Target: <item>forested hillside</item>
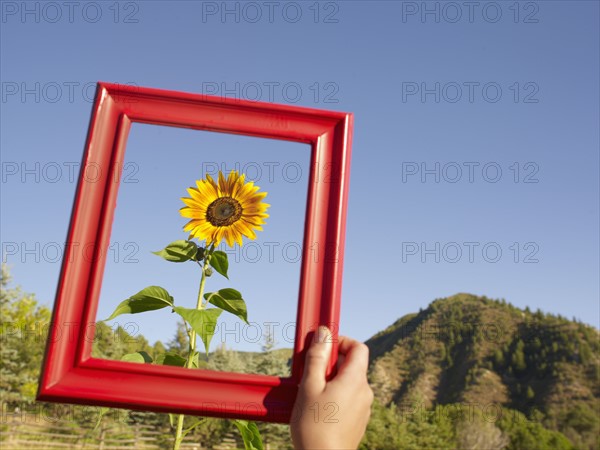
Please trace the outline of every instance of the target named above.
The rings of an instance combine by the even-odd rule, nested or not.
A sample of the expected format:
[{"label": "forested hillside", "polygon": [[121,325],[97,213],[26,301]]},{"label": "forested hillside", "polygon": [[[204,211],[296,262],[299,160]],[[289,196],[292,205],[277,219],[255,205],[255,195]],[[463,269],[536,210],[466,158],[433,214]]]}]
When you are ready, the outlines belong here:
[{"label": "forested hillside", "polygon": [[[416,426],[434,427],[433,435],[446,436],[438,443],[422,442],[422,446],[437,445],[442,447],[460,445],[470,448],[466,435],[476,442],[478,435],[472,431],[479,429],[482,437],[497,443],[486,448],[564,448],[597,449],[600,430],[599,339],[598,329],[539,311],[521,310],[504,301],[464,294],[433,301],[426,310],[405,316],[367,341],[370,351],[370,380],[383,413],[374,420],[408,423],[417,422]],[[398,445],[402,445],[402,432],[398,432]],[[371,438],[383,435],[378,430]]]}]

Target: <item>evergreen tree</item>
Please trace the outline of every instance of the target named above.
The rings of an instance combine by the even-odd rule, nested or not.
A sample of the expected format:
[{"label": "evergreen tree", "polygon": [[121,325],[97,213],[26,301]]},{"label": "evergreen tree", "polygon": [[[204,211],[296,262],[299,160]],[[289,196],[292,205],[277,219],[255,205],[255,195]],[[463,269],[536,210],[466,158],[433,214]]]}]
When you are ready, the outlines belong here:
[{"label": "evergreen tree", "polygon": [[175,352],[181,355],[187,355],[189,348],[189,341],[185,325],[182,321],[178,321],[176,331],[174,336],[172,340],[168,342],[167,347],[169,351]]},{"label": "evergreen tree", "polygon": [[34,295],[23,293],[19,287],[10,288],[11,277],[7,266],[3,264],[1,268],[0,291],[0,402],[14,405],[19,402],[33,402],[36,394],[40,367],[42,361],[50,315],[48,308],[39,304]]},{"label": "evergreen tree", "polygon": [[524,345],[523,340],[519,339],[516,345],[511,358],[511,362],[512,366],[517,373],[525,371],[527,367],[525,360],[524,349]]}]

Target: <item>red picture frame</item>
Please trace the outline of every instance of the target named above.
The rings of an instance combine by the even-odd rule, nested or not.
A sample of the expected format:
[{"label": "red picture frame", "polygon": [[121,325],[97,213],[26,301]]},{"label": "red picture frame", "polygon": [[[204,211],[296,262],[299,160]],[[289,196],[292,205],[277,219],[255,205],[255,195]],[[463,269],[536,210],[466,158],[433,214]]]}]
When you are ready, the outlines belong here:
[{"label": "red picture frame", "polygon": [[[332,329],[335,355],[339,318],[353,120],[352,114],[308,108],[99,82],[92,114],[76,193],[39,386],[37,400],[85,404],[132,409],[289,423],[303,369],[304,351],[318,325],[327,325]],[[122,169],[129,130],[134,122],[308,143],[312,148],[294,348],[290,378],[286,378],[104,360],[91,357],[93,332],[119,186],[119,174]],[[95,253],[93,258],[71,258],[66,255],[91,247]],[[83,168],[95,165],[99,175],[92,181],[85,177]],[[334,371],[336,356],[331,359],[329,372]]]}]

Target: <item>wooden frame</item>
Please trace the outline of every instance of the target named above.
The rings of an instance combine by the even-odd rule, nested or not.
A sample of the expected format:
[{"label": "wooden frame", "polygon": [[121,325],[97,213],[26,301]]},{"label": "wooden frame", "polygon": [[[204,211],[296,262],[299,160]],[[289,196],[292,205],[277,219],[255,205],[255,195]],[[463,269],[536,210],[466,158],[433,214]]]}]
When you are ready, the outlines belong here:
[{"label": "wooden frame", "polygon": [[[304,351],[315,329],[321,324],[329,325],[333,330],[335,356],[340,303],[353,114],[291,106],[104,83],[99,82],[97,89],[70,225],[38,392],[37,400],[98,405],[135,409],[289,423],[303,369]],[[92,344],[90,328],[94,326],[119,185],[119,172],[122,168],[128,135],[132,122],[179,127],[307,143],[311,145],[311,162],[292,370],[289,378],[243,374],[96,359],[91,357]],[[93,258],[69,258],[65,256],[91,247],[96,252]],[[83,167],[97,166],[99,176],[92,180],[85,178]],[[330,373],[337,362],[333,356],[330,366]]]}]

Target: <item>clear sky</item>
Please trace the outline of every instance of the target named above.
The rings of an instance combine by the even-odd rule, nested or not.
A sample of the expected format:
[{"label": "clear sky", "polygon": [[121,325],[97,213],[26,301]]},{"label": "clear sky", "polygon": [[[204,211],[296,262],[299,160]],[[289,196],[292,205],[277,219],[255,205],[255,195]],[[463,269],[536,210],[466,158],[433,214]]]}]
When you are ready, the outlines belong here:
[{"label": "clear sky", "polygon": [[[340,332],[364,341],[406,313],[415,312],[436,298],[468,292],[571,317],[599,326],[599,5],[598,1],[480,2],[394,2],[390,1],[266,2],[134,1],[126,2],[1,2],[1,258],[11,266],[15,282],[52,306],[92,104],[96,80],[353,112],[355,121]],[[246,297],[251,320],[260,324],[256,329],[237,328],[235,318],[228,322],[228,346],[258,350],[256,334],[275,321],[278,346],[291,346],[289,322],[294,322],[299,266],[296,253],[302,234],[304,201],[308,171],[308,148],[300,144],[134,124],[131,132],[98,318],[105,318],[120,301],[151,283],[168,288],[179,305],[194,306],[198,278],[193,266],[172,265],[149,253],[172,240],[186,238],[178,211],[187,186],[216,168],[244,168],[269,195],[271,218],[256,242],[232,254],[231,282],[214,275],[207,289],[237,287]],[[169,340],[175,330],[175,316],[165,310],[141,316],[123,316],[116,321],[151,339]]]}]

